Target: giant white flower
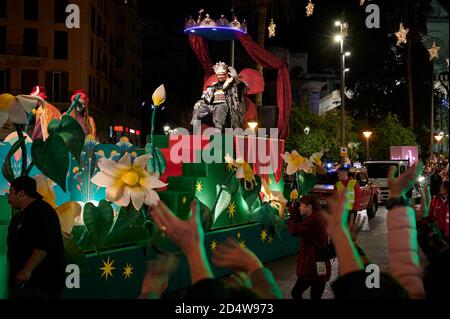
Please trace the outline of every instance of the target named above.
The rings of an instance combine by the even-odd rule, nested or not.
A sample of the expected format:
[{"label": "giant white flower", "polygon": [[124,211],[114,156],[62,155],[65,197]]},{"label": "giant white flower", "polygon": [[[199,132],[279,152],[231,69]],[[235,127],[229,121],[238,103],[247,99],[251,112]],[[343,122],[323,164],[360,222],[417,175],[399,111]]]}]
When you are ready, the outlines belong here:
[{"label": "giant white flower", "polygon": [[292,153],[287,152],[286,151],[284,155],[281,155],[285,162],[287,163],[286,172],[289,176],[301,170],[303,170],[306,172],[313,166],[312,162],[302,156],[295,150],[293,150]]},{"label": "giant white flower", "polygon": [[0,95],[0,128],[9,120],[12,124],[26,124],[28,119],[28,114],[37,106],[39,102],[43,104],[45,103],[42,98],[38,96],[24,95],[13,96],[9,94],[5,93]]},{"label": "giant white flower", "polygon": [[106,198],[110,201],[119,204],[120,206],[127,207],[132,202],[135,209],[139,211],[144,203],[150,206],[157,204],[159,200],[159,196],[154,189],[164,187],[168,185],[159,180],[159,175],[155,173],[151,174],[146,170],[147,161],[152,157],[150,154],[143,155],[137,158],[132,165],[130,154],[126,153],[117,163],[110,159],[104,158],[100,159],[98,165],[101,171],[90,180],[95,184],[102,187],[106,187]]}]

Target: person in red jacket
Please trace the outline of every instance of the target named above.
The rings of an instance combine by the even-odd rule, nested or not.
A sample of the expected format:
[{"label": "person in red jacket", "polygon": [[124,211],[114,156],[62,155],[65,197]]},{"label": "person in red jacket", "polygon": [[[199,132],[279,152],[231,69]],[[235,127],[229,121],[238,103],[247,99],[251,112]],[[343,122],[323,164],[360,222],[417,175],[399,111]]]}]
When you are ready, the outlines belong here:
[{"label": "person in red jacket", "polygon": [[430,211],[429,215],[435,220],[439,229],[445,236],[448,241],[449,237],[449,203],[448,201],[449,181],[443,181],[440,186],[439,193],[433,197],[430,206]]},{"label": "person in red jacket", "polygon": [[290,219],[288,223],[288,230],[291,235],[301,237],[301,242],[300,253],[297,260],[297,281],[292,290],[291,294],[294,299],[303,299],[302,294],[311,286],[311,299],[320,299],[324,291],[326,282],[330,279],[331,271],[331,264],[327,256],[328,237],[325,220],[320,211],[321,207],[318,197],[314,195],[305,195],[300,198],[300,203],[293,206]]}]

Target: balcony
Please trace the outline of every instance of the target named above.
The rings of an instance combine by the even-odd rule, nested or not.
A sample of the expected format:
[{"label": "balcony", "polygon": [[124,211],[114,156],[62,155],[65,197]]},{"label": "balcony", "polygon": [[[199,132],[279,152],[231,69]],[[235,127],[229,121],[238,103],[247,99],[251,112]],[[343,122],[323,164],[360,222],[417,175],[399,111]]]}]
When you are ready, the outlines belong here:
[{"label": "balcony", "polygon": [[0,55],[26,56],[27,57],[47,58],[48,56],[48,48],[46,47],[26,47],[22,45],[9,45],[1,49],[0,51]]}]

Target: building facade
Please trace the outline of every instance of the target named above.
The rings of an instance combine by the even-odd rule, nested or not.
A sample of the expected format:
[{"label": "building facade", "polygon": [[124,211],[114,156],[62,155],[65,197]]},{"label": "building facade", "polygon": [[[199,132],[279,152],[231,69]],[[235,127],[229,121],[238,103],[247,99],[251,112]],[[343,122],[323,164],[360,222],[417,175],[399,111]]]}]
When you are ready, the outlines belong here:
[{"label": "building facade", "polygon": [[[29,94],[33,86],[38,85],[45,86],[49,102],[64,112],[68,109],[73,92],[81,88],[86,90],[90,98],[89,111],[96,121],[100,142],[110,142],[110,126],[120,125],[140,130],[139,112],[126,112],[126,118],[120,116],[120,112],[121,90],[117,88],[119,72],[118,60],[132,60],[136,67],[140,67],[138,59],[117,50],[117,42],[122,38],[132,39],[137,32],[130,28],[119,29],[118,21],[122,15],[127,17],[135,12],[135,1],[127,1],[128,7],[123,7],[123,1],[90,0],[54,0],[0,0],[0,93],[7,92],[14,94]],[[69,4],[76,4],[80,11],[80,28],[67,28],[66,20],[70,13],[65,11]],[[126,80],[132,83],[140,81],[136,74],[130,73]],[[139,19],[134,14],[131,18],[139,25]],[[137,91],[129,92],[138,100]],[[138,110],[137,102],[132,106]]]}]

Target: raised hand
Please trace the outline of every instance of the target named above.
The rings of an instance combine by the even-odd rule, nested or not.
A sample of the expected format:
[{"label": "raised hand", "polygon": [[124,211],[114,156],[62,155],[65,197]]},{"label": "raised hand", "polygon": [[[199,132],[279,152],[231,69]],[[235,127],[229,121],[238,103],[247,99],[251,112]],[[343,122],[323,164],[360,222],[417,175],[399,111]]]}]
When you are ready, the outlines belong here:
[{"label": "raised hand", "polygon": [[329,212],[322,211],[322,215],[323,215],[327,223],[327,228],[330,236],[335,230],[343,229],[347,229],[347,224],[349,211],[346,207],[346,196],[345,191],[341,193],[334,193],[333,197],[328,201],[328,207]]},{"label": "raised hand", "polygon": [[248,249],[240,246],[235,240],[228,237],[226,241],[218,245],[216,249],[213,253],[212,261],[214,265],[221,267],[226,267],[231,269],[236,273],[242,271],[248,274],[258,269],[263,267],[262,263],[256,255]]},{"label": "raised hand", "polygon": [[235,78],[238,76],[237,72],[234,67],[230,66],[228,68],[230,77]]},{"label": "raised hand", "polygon": [[427,185],[422,189],[421,194],[421,203],[418,209],[414,208],[416,216],[416,220],[419,221],[425,218],[427,218],[430,210],[431,197],[429,184]]},{"label": "raised hand", "polygon": [[388,174],[388,184],[390,192],[390,197],[395,198],[403,196],[413,187],[417,180],[417,177],[421,174],[423,166],[422,161],[413,165],[407,170],[402,174],[398,178],[394,178],[398,168],[394,166],[391,167]]},{"label": "raised hand", "polygon": [[145,275],[142,283],[140,299],[151,299],[160,298],[161,296],[167,288],[169,279],[171,275],[177,267],[179,259],[177,257],[170,255],[171,256],[160,255],[157,260],[151,261],[147,264],[147,271]]}]

